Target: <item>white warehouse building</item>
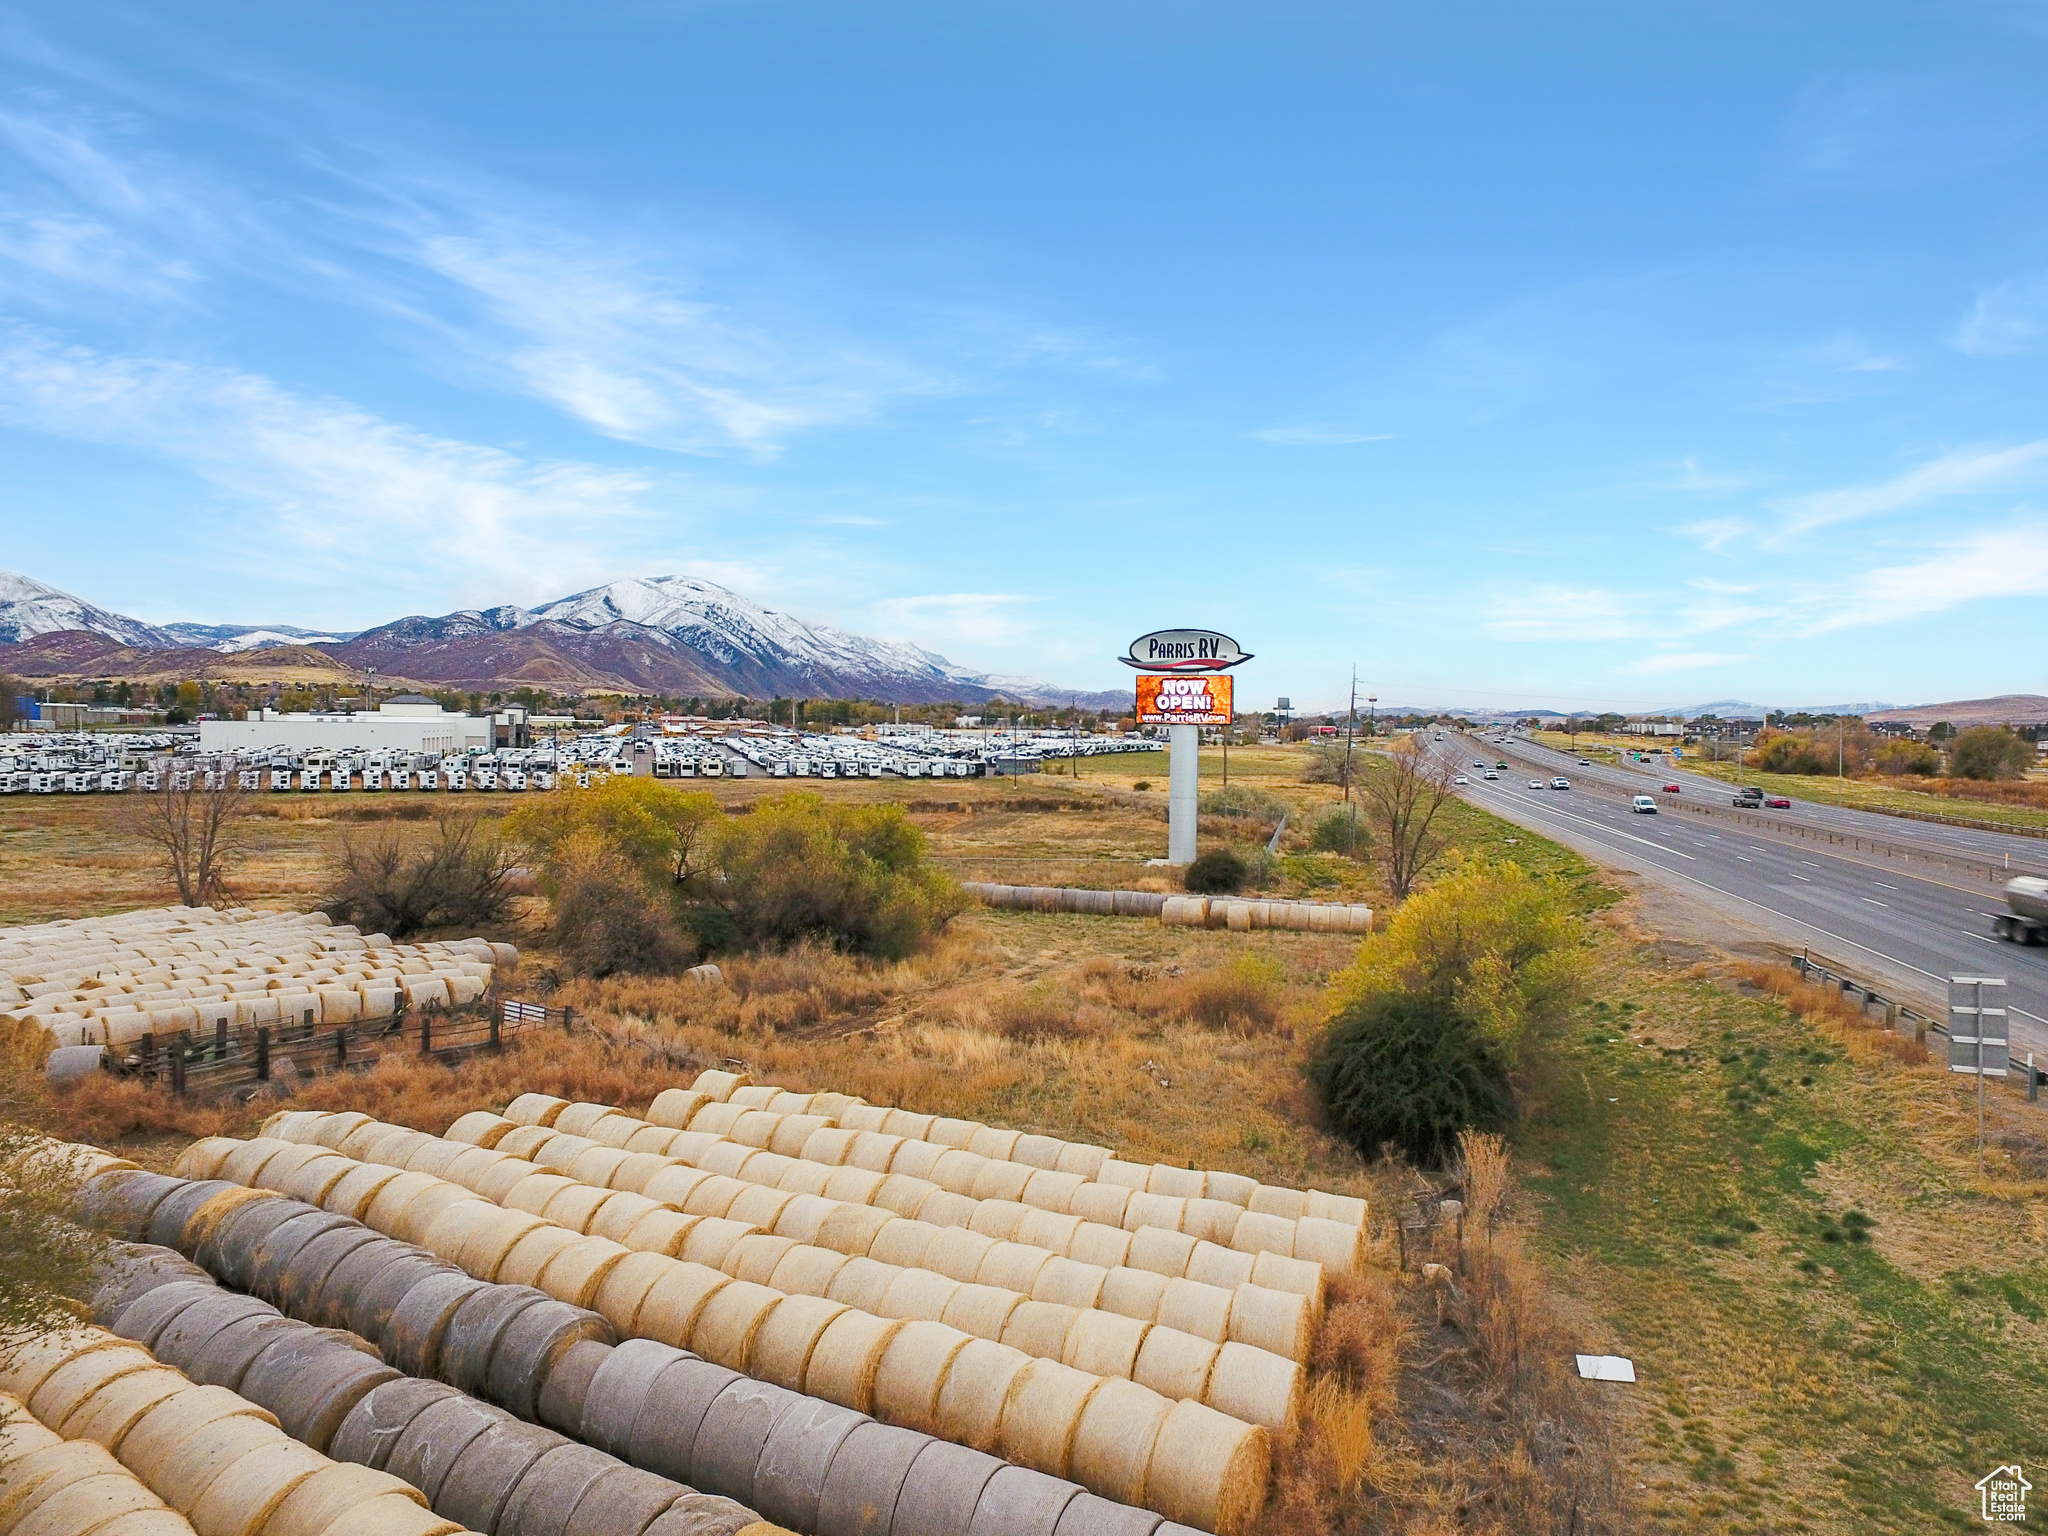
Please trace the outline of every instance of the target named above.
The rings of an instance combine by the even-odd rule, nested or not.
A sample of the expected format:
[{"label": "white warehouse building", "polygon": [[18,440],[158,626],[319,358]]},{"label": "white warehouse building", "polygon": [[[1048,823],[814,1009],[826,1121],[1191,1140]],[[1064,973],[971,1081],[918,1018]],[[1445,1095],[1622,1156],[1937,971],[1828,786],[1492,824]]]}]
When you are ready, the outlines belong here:
[{"label": "white warehouse building", "polygon": [[199,722],[201,752],[252,752],[279,747],[292,751],[331,749],[385,750],[419,754],[446,754],[493,747],[493,718],[443,710],[437,702],[419,695],[407,693],[382,702],[375,711],[356,713],[288,713],[267,709],[251,712],[245,720],[204,720]]}]

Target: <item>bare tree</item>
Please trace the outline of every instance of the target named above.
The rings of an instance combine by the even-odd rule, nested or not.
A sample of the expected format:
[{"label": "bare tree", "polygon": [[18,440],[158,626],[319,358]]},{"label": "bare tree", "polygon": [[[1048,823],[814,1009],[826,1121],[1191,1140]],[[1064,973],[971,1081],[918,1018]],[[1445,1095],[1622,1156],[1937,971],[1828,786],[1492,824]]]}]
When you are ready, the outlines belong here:
[{"label": "bare tree", "polygon": [[448,927],[470,932],[505,922],[514,894],[510,884],[513,867],[496,832],[473,814],[443,813],[433,836],[407,841],[392,827],[370,840],[344,839],[335,876],[336,891],[323,908],[336,918],[400,939]]},{"label": "bare tree", "polygon": [[1373,771],[1360,775],[1355,789],[1363,802],[1385,860],[1390,891],[1396,900],[1405,899],[1422,872],[1441,849],[1443,839],[1434,829],[1440,810],[1454,795],[1455,762],[1447,757],[1434,757],[1409,745],[1384,755]]},{"label": "bare tree", "polygon": [[244,852],[243,831],[250,806],[238,773],[231,767],[211,772],[165,765],[158,790],[135,793],[123,804],[125,830],[154,848],[160,872],[176,887],[181,904],[188,906],[212,905],[226,898],[226,872]]}]

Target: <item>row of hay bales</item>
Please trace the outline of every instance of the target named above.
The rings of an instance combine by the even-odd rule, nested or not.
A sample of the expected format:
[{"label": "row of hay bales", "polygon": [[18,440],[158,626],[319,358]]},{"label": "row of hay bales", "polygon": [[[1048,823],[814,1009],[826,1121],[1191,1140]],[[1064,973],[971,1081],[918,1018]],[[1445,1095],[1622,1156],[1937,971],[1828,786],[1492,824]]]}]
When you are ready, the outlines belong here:
[{"label": "row of hay bales", "polygon": [[[265,1139],[247,1143],[201,1142],[189,1148],[180,1172],[214,1172],[236,1184],[264,1182],[422,1246],[479,1279],[524,1283],[605,1316],[622,1336],[654,1339],[771,1384],[983,1451],[1055,1478],[1069,1478],[1105,1500],[1146,1507],[1171,1520],[1225,1534],[1246,1530],[1263,1500],[1270,1453],[1268,1432],[1191,1399],[1175,1401],[1132,1381],[1104,1377],[930,1320],[886,1319],[833,1299],[789,1294],[698,1262],[589,1235],[481,1198],[461,1185],[421,1172],[359,1162],[316,1145]],[[421,1137],[422,1142],[473,1160],[498,1158],[483,1149]],[[1295,1376],[1293,1363],[1245,1349]],[[677,1214],[651,1211],[642,1222]]]},{"label": "row of hay bales", "polygon": [[[683,1160],[538,1127],[549,1139],[539,1140],[505,1118],[475,1111],[450,1126],[446,1139],[509,1153],[535,1164],[535,1176],[521,1180],[472,1159],[457,1179],[505,1203],[557,1219],[578,1200],[605,1204],[606,1220],[620,1220],[637,1205],[606,1198],[604,1190],[674,1207],[687,1217],[746,1222],[783,1241],[786,1262],[823,1282],[853,1259],[935,1273],[958,1282],[1182,1329],[1204,1340],[1244,1343],[1301,1362],[1321,1309],[1321,1267],[1279,1255],[1243,1253],[1157,1227],[1126,1232],[1015,1202],[985,1200],[961,1210],[904,1176],[802,1163],[727,1141],[732,1176]],[[294,1112],[272,1117],[266,1132],[295,1141],[320,1140],[327,1122]],[[375,1133],[334,1127],[327,1135],[367,1137]],[[585,1185],[587,1193],[571,1196],[561,1185]],[[934,1205],[947,1221],[921,1219]],[[715,1147],[703,1159],[720,1163]]]},{"label": "row of hay bales", "polygon": [[516,948],[479,939],[404,945],[333,923],[324,913],[163,908],[71,923],[0,929],[0,1027],[40,1030],[50,1046],[127,1045],[147,1035],[254,1025],[330,1025],[391,1016],[401,1008],[446,1007],[474,1002],[488,990],[499,970],[517,965]]},{"label": "row of hay bales", "polygon": [[960,1119],[918,1113],[834,1093],[805,1093],[753,1082],[749,1074],[707,1069],[686,1089],[671,1090],[657,1097],[648,1117],[652,1123],[690,1129],[704,1101],[780,1115],[820,1117],[845,1132],[932,1143],[1037,1170],[1079,1174],[1087,1181],[1168,1198],[1212,1200],[1288,1220],[1311,1218],[1362,1228],[1368,1216],[1362,1198],[1268,1184],[1235,1172],[1123,1162],[1107,1148]]},{"label": "row of hay bales", "polygon": [[[207,1268],[308,1320],[291,1326],[308,1336],[331,1336],[307,1323],[358,1323],[394,1367],[443,1379],[670,1476],[745,1494],[765,1512],[804,1531],[943,1536],[1145,1536],[1182,1530],[1151,1514],[1096,1498],[1075,1486],[763,1383],[672,1348],[640,1339],[614,1350],[605,1318],[553,1302],[530,1288],[472,1280],[418,1247],[386,1238],[300,1200],[132,1172],[100,1181],[83,1202],[93,1222],[120,1235],[178,1236]],[[167,1249],[128,1247],[94,1305],[123,1317],[116,1327],[138,1336],[173,1317],[153,1338],[160,1352],[197,1347],[195,1368],[225,1372],[257,1343],[234,1332],[281,1327],[262,1301],[204,1286],[212,1310],[193,1313],[186,1265]],[[410,1430],[397,1420],[446,1398],[403,1376],[321,1412],[335,1451],[413,1474],[441,1508],[440,1486],[404,1452]],[[906,1478],[892,1507],[874,1482],[874,1468],[893,1469]],[[879,1396],[900,1385],[904,1365],[884,1357],[876,1373]],[[473,1503],[447,1509],[485,1519]],[[880,1522],[850,1513],[881,1507]]]},{"label": "row of hay bales", "polygon": [[68,1441],[37,1418],[19,1398],[0,1391],[0,1531],[31,1536],[193,1536],[193,1527],[97,1441],[81,1438]]},{"label": "row of hay bales", "polygon": [[1371,932],[1372,909],[1362,904],[1329,903],[1200,896],[1178,896],[1126,890],[1024,886],[965,881],[962,890],[994,909],[1127,917],[1157,917],[1165,925],[1249,931],[1268,929],[1363,935]]}]

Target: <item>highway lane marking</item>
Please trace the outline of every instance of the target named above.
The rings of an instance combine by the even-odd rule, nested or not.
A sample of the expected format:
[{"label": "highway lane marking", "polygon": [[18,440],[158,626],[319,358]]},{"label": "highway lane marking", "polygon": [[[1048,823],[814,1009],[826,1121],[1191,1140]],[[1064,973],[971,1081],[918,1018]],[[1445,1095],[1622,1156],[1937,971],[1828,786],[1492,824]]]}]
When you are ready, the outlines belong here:
[{"label": "highway lane marking", "polygon": [[1883,908],[1889,909],[1889,904],[1881,902],[1873,898],[1864,897],[1860,899],[1867,903],[1879,906]]},{"label": "highway lane marking", "polygon": [[1798,879],[1806,883],[1815,883],[1808,877],[1799,875],[1795,872],[1787,872],[1791,878]]},{"label": "highway lane marking", "polygon": [[1755,862],[1754,860],[1742,855],[1736,855],[1739,862]]},{"label": "highway lane marking", "polygon": [[1871,883],[1885,889],[1898,892],[1901,888],[1883,882],[1873,880]]},{"label": "highway lane marking", "polygon": [[1813,861],[1800,860],[1800,862],[1808,867],[1820,868],[1822,866]]},{"label": "highway lane marking", "polygon": [[1685,859],[1696,862],[1693,857],[1680,851],[1604,824],[1552,806],[1546,806],[1548,813],[1567,820],[1578,822],[1611,836],[1626,838],[1641,845]]}]

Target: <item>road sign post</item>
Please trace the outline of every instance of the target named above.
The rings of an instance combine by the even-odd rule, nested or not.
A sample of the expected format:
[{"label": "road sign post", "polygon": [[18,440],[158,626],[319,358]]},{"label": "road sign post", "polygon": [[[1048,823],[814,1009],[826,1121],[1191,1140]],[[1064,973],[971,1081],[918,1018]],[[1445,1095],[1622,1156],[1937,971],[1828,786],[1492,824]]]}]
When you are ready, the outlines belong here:
[{"label": "road sign post", "polygon": [[1949,1070],[1975,1076],[1977,1088],[1977,1137],[1980,1174],[1983,1170],[1984,1118],[1984,1078],[2008,1076],[2010,1067],[2008,1014],[2005,1002],[2007,977],[1952,975],[1949,979]]}]

